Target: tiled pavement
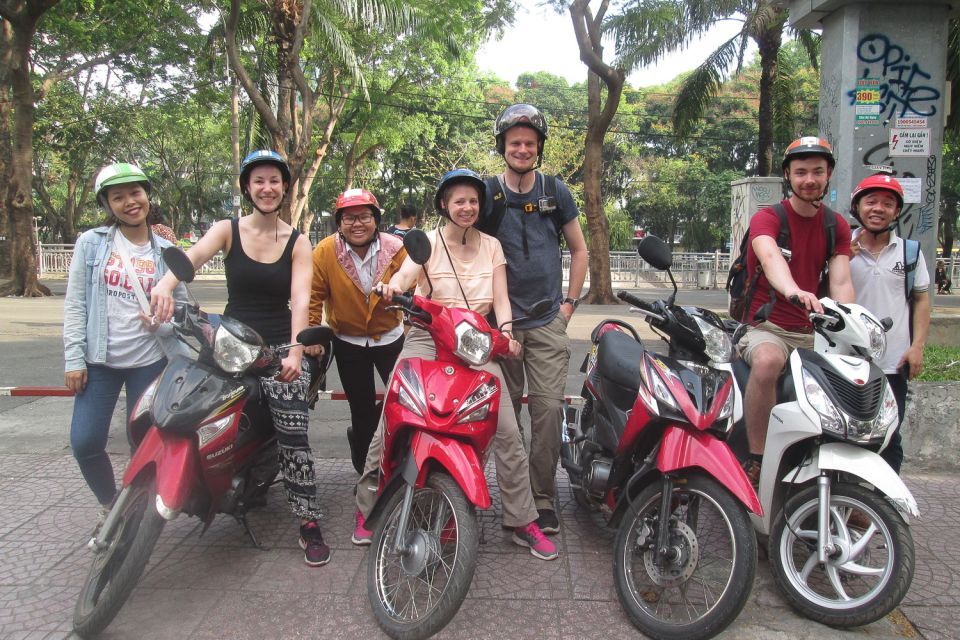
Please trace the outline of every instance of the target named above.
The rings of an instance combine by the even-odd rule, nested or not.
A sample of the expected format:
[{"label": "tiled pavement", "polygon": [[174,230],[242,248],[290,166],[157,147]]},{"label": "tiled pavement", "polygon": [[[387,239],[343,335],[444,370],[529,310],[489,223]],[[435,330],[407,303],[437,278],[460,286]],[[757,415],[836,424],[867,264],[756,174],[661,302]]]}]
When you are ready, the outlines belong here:
[{"label": "tiled pavement", "polygon": [[[325,510],[324,535],[334,552],[331,563],[315,570],[304,565],[297,544],[297,528],[279,487],[272,489],[268,506],[249,517],[266,550],[252,548],[236,521],[222,514],[202,537],[197,519],[182,518],[168,523],[139,586],[103,638],[147,640],[165,638],[382,638],[366,599],[366,550],[351,545],[353,472],[348,461],[326,459],[318,463]],[[562,554],[557,562],[541,562],[513,543],[499,525],[499,500],[493,483],[494,509],[480,513],[482,532],[479,562],[468,598],[454,619],[438,638],[615,638],[640,637],[622,613],[613,588],[610,551],[614,536],[599,517],[576,509],[563,475],[559,474],[563,531],[557,538]],[[0,459],[0,639],[41,639],[70,637],[72,608],[91,556],[82,546],[97,510],[71,456],[59,454],[1,454]],[[917,576],[899,614],[857,630],[841,632],[798,617],[786,605],[773,584],[767,563],[761,558],[751,599],[741,616],[720,638],[960,638],[960,548],[957,533],[960,522],[960,488],[954,475],[914,475],[907,478],[925,516],[912,527],[917,551]]]}]

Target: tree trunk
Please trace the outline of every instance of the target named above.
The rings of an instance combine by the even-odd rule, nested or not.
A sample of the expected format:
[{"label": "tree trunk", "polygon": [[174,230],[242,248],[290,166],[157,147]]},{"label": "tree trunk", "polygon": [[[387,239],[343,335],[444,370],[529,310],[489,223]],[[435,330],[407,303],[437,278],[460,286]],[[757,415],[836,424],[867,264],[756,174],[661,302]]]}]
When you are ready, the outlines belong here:
[{"label": "tree trunk", "polygon": [[34,91],[30,77],[29,52],[31,41],[40,15],[20,16],[20,20],[13,22],[12,39],[4,42],[5,47],[10,46],[9,68],[2,73],[9,79],[12,90],[13,106],[12,149],[9,179],[4,203],[8,212],[10,238],[8,242],[12,272],[12,281],[0,289],[0,295],[20,295],[30,297],[50,295],[50,290],[38,282],[37,271],[37,247],[34,240],[32,185],[33,162],[32,135],[34,120]]},{"label": "tree trunk", "polygon": [[[580,58],[588,67],[588,126],[585,142],[584,177],[584,206],[587,219],[588,235],[590,288],[584,300],[591,304],[619,304],[619,300],[613,295],[609,256],[609,227],[603,208],[603,199],[601,190],[602,160],[602,147],[605,135],[618,108],[625,79],[624,70],[603,63],[600,27],[609,1],[602,1],[595,17],[590,13],[589,0],[575,0],[569,8],[580,52]],[[607,88],[606,99],[601,108],[601,79]]]},{"label": "tree trunk", "polygon": [[232,189],[232,209],[234,217],[239,217],[241,209],[239,203],[241,193],[239,184],[240,152],[239,115],[239,100],[237,80],[235,74],[231,76],[231,140],[234,174]]},{"label": "tree trunk", "polygon": [[773,131],[774,127],[773,108],[773,88],[778,72],[778,55],[782,40],[783,20],[773,21],[762,33],[757,34],[754,38],[758,45],[761,65],[758,117],[758,176],[770,176],[773,169]]}]

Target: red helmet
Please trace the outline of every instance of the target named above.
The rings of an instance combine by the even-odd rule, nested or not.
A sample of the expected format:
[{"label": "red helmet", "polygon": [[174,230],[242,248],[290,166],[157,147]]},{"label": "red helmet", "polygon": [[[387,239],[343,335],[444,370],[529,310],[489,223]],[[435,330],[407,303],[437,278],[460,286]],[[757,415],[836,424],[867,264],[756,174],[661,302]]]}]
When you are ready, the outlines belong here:
[{"label": "red helmet", "polygon": [[804,158],[811,155],[818,155],[823,157],[827,160],[829,169],[833,169],[836,163],[830,143],[825,139],[813,136],[805,136],[794,141],[789,145],[785,151],[782,162],[782,169],[785,173],[791,161],[797,158]]},{"label": "red helmet", "polygon": [[877,190],[886,190],[892,192],[897,200],[898,208],[902,208],[904,204],[904,195],[902,187],[898,181],[892,176],[885,174],[875,174],[864,179],[857,185],[851,195],[851,205],[855,209],[860,198],[865,195],[868,191]]},{"label": "red helmet", "polygon": [[366,189],[354,188],[343,192],[338,197],[335,204],[334,212],[336,224],[339,226],[341,222],[342,210],[354,206],[365,206],[371,209],[374,215],[377,225],[380,225],[382,212],[375,196]]}]

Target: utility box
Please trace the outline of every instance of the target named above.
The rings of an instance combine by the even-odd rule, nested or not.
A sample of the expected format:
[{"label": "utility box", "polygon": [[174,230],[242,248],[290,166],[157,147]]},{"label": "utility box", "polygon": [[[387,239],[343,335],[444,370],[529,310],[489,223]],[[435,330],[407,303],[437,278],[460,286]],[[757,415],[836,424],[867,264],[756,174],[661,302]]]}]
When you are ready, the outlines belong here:
[{"label": "utility box", "polygon": [[731,182],[731,264],[739,255],[739,250],[742,239],[747,232],[751,217],[760,209],[774,205],[783,198],[782,177],[750,177]]},{"label": "utility box", "polygon": [[699,261],[696,265],[696,273],[697,289],[709,289],[713,287],[713,262]]}]

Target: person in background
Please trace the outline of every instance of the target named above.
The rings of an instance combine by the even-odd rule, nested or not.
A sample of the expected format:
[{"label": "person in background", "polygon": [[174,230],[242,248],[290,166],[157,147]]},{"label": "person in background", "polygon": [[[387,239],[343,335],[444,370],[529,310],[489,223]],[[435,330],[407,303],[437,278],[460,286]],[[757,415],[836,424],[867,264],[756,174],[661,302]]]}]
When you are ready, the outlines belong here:
[{"label": "person in background", "polygon": [[[111,420],[122,386],[126,389],[127,418],[144,390],[164,369],[167,360],[157,337],[170,327],[159,330],[158,320],[143,313],[143,301],[166,271],[161,251],[172,244],[151,231],[149,222],[151,182],[139,167],[128,163],[116,163],[104,167],[95,178],[95,198],[106,214],[105,224],[83,233],[76,242],[70,268],[64,307],[64,328],[65,384],[75,395],[70,432],[70,443],[82,475],[101,506],[98,525],[102,523],[116,495],[114,471],[106,450]],[[186,300],[181,287],[176,294]]]},{"label": "person in background", "polygon": [[922,371],[925,345],[930,322],[929,274],[918,241],[899,237],[894,228],[904,201],[902,186],[894,177],[880,174],[868,177],[858,184],[851,195],[851,216],[863,225],[856,238],[857,254],[849,263],[857,302],[880,318],[892,318],[893,324],[886,334],[887,348],[883,358],[877,363],[884,371],[898,404],[899,420],[895,432],[881,455],[899,475],[903,459],[902,439],[900,429],[904,418],[909,379],[916,377]]},{"label": "person in background", "polygon": [[[239,183],[244,197],[255,210],[251,215],[216,222],[186,254],[197,270],[218,252],[223,251],[228,297],[224,315],[237,319],[252,328],[271,346],[287,344],[308,326],[309,292],[312,277],[309,240],[278,217],[291,182],[290,169],[281,155],[271,150],[258,150],[249,154],[241,164]],[[307,394],[310,380],[303,361],[303,346],[295,346],[282,360],[280,373],[260,380],[277,434],[281,468],[290,507],[300,521],[300,543],[307,566],[321,566],[329,562],[332,553],[323,539],[318,520],[322,516],[317,495],[314,462],[308,438]],[[167,319],[173,314],[173,302],[169,294],[178,279],[169,272],[155,288],[152,296],[158,318]]]},{"label": "person in background", "polygon": [[[541,164],[548,132],[546,119],[539,109],[529,104],[507,106],[494,123],[496,151],[502,156],[505,166],[503,174],[487,179],[486,203],[477,229],[499,239],[506,259],[507,282],[513,317],[520,317],[537,301],[547,298],[553,300],[553,308],[541,318],[517,323],[513,334],[523,347],[523,359],[504,361],[503,372],[519,422],[524,385],[528,387],[528,407],[531,422],[530,481],[539,516],[536,524],[545,534],[559,533],[560,523],[556,513],[556,470],[559,457],[564,405],[564,393],[570,354],[567,326],[578,304],[587,269],[588,253],[579,222],[579,212],[568,188],[558,178],[536,171]],[[571,257],[568,287],[564,298],[561,241],[565,241]]]},{"label": "person in background", "polygon": [[[360,473],[379,418],[381,404],[376,401],[375,371],[385,384],[403,345],[404,332],[400,312],[386,310],[388,304],[373,289],[378,283],[388,281],[400,267],[407,254],[399,237],[378,232],[382,212],[374,195],[365,189],[349,189],[337,198],[334,211],[338,232],[322,240],[312,252],[313,275],[310,300],[310,325],[319,325],[324,318],[335,333],[333,349],[340,379],[350,407],[351,424],[347,432],[354,468]],[[319,354],[319,346],[306,349],[309,355]]]},{"label": "person in background", "polygon": [[409,204],[401,205],[399,212],[400,219],[397,223],[390,226],[387,230],[388,233],[395,235],[401,238],[410,230],[416,226],[417,218],[417,212],[415,208]]},{"label": "person in background", "polygon": [[[511,321],[512,317],[507,289],[505,260],[499,241],[473,228],[483,204],[485,189],[482,179],[475,172],[465,169],[456,169],[444,174],[438,185],[435,198],[436,209],[447,222],[442,227],[428,233],[432,248],[430,260],[422,267],[407,257],[398,273],[382,286],[384,300],[389,300],[417,284],[417,293],[422,296],[430,293],[433,301],[449,307],[465,307],[484,315],[494,309],[498,326]],[[508,403],[500,401],[497,430],[492,444],[503,509],[503,525],[513,530],[512,542],[530,549],[530,553],[538,559],[552,560],[558,557],[556,546],[541,532],[536,522],[538,516],[529,482],[528,460],[514,411]],[[366,459],[363,474],[357,484],[357,524],[351,541],[359,545],[371,545],[372,533],[363,526],[376,501],[377,475],[383,442],[383,415]],[[436,359],[436,348],[432,337],[426,330],[412,327],[400,358]],[[503,383],[500,364],[490,362],[477,368],[495,375]],[[510,354],[515,357],[519,356],[521,348],[508,329],[503,332],[510,338]],[[431,282],[427,282],[424,272],[429,273]]]},{"label": "person in background", "polygon": [[944,260],[937,260],[935,274],[935,282],[937,286],[937,294],[950,294],[952,282],[947,274]]}]

